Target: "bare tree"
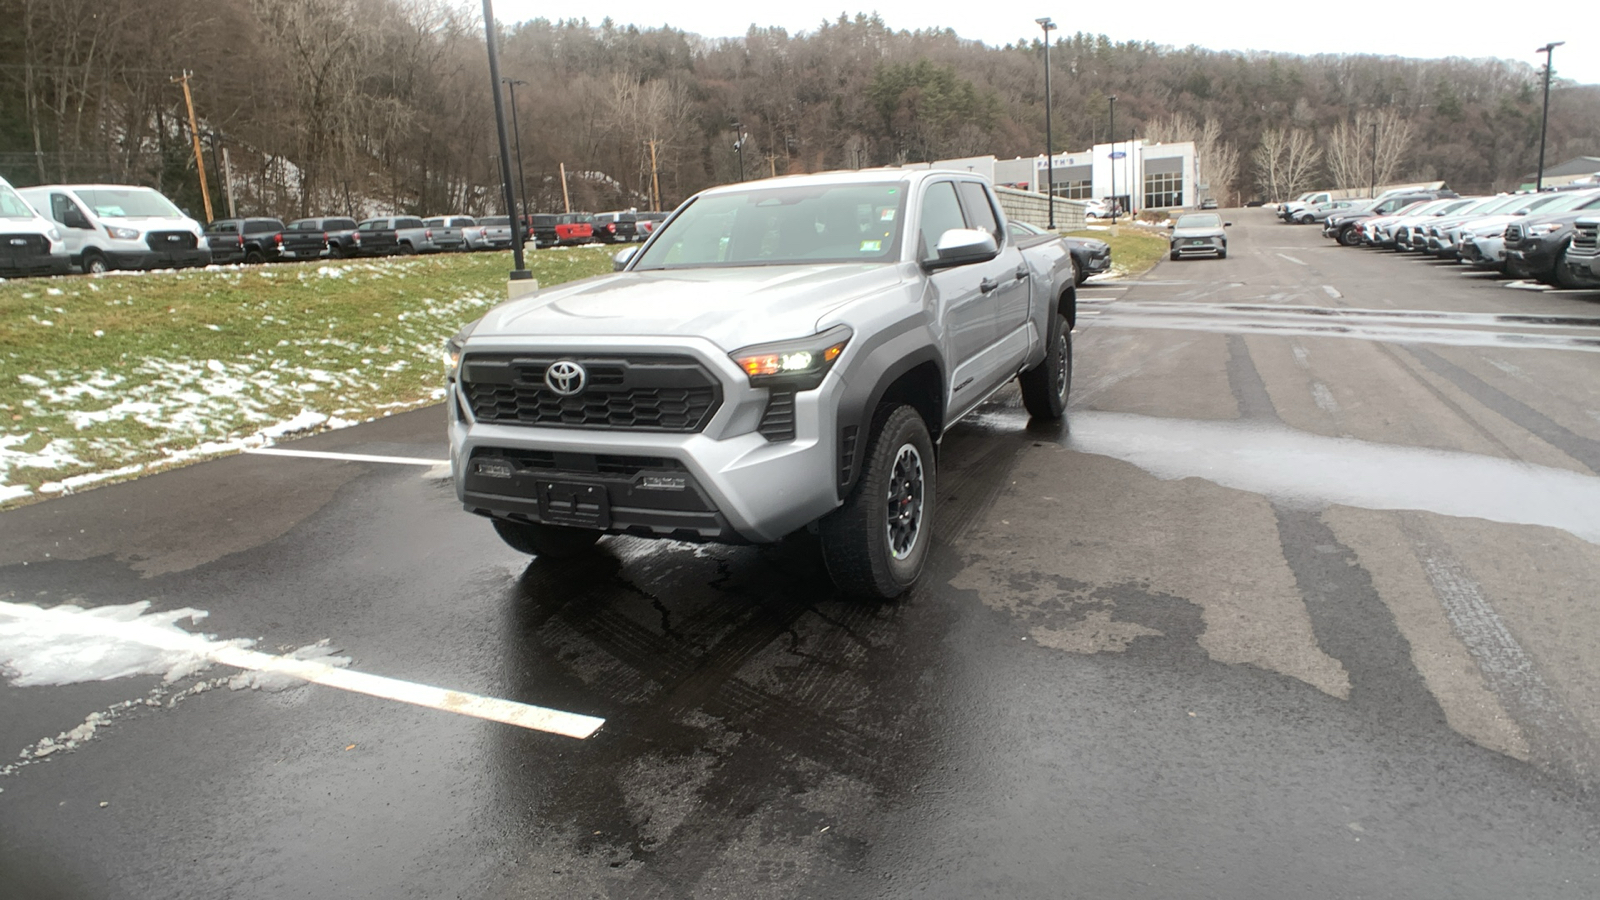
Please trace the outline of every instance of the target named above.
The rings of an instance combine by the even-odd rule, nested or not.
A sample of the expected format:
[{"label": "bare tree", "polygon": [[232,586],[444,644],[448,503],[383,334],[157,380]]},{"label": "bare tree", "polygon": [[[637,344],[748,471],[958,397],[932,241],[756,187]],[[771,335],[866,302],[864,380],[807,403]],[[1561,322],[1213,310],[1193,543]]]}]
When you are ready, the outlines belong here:
[{"label": "bare tree", "polygon": [[1234,192],[1233,184],[1239,173],[1240,153],[1234,145],[1224,139],[1222,123],[1216,119],[1208,119],[1202,127],[1185,114],[1176,113],[1153,121],[1145,129],[1145,141],[1152,143],[1192,142],[1195,146],[1196,174],[1199,183],[1209,185],[1208,190],[1214,195],[1230,201]]},{"label": "bare tree", "polygon": [[1269,129],[1263,133],[1261,142],[1252,156],[1257,172],[1257,183],[1270,200],[1281,200],[1299,194],[1312,184],[1319,170],[1322,153],[1311,133],[1303,129]]},{"label": "bare tree", "polygon": [[1330,132],[1327,147],[1328,167],[1336,187],[1350,189],[1391,182],[1399,172],[1413,136],[1413,124],[1394,110],[1372,111],[1363,109],[1352,119],[1339,121]]}]

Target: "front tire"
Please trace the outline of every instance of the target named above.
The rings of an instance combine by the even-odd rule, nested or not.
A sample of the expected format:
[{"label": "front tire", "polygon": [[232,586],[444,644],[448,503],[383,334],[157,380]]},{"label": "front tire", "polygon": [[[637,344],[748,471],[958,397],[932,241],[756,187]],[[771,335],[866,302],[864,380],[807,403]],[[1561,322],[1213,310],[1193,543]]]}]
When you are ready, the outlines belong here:
[{"label": "front tire", "polygon": [[1360,235],[1354,227],[1350,226],[1346,226],[1340,230],[1338,237],[1340,245],[1350,247],[1357,246],[1360,242]]},{"label": "front tire", "polygon": [[1064,415],[1070,390],[1072,371],[1072,359],[1070,325],[1065,316],[1058,313],[1053,319],[1047,341],[1048,350],[1045,359],[1034,367],[1020,374],[1018,379],[1025,407],[1032,418],[1047,421],[1057,421]]},{"label": "front tire", "polygon": [[1585,286],[1572,272],[1567,261],[1567,252],[1564,248],[1554,261],[1553,282],[1559,287],[1565,289],[1581,288]]},{"label": "front tire", "polygon": [[600,531],[589,529],[495,519],[492,524],[496,532],[507,545],[520,552],[551,560],[568,559],[579,555],[589,549],[604,533]]},{"label": "front tire", "polygon": [[105,257],[97,252],[86,252],[83,257],[82,267],[85,274],[94,275],[104,274],[110,269]]},{"label": "front tire", "polygon": [[1179,253],[1175,249],[1169,253],[1169,259],[1172,261],[1177,261],[1181,258]]},{"label": "front tire", "polygon": [[936,466],[932,440],[925,422],[913,407],[906,405],[882,406],[877,412],[861,478],[842,507],[820,521],[824,560],[833,582],[844,593],[873,599],[890,600],[911,587],[920,575],[931,545],[936,488]]}]

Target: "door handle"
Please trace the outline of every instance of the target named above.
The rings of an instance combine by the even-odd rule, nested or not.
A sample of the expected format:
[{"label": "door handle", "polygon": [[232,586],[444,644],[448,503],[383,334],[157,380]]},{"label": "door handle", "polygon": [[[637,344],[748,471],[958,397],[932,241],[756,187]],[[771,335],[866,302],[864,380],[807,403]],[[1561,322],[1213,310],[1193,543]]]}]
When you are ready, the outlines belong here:
[{"label": "door handle", "polygon": [[1029,277],[1029,269],[1024,265],[1018,267],[1015,273],[1016,280],[1023,280]]},{"label": "door handle", "polygon": [[998,283],[995,279],[989,278],[985,278],[979,283],[980,291],[985,294],[992,292],[998,288]]}]

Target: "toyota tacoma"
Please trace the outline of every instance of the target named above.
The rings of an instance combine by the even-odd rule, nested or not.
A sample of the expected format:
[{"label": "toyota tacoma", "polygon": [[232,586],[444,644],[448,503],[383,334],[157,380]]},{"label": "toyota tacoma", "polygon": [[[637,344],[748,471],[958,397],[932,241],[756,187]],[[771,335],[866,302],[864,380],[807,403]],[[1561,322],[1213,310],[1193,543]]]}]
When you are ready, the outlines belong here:
[{"label": "toyota tacoma", "polygon": [[951,425],[1016,378],[1029,414],[1047,421],[1063,416],[1072,376],[1071,333],[1075,318],[1074,270],[1068,247],[1053,235],[1014,236],[987,179],[965,172],[880,170],[787,177],[708,189],[687,201],[640,246],[618,253],[618,272],[503,303],[456,335],[448,347],[448,428],[455,490],[467,511],[488,517],[508,545],[553,559],[582,552],[604,534],[732,543],[773,543],[802,528],[819,534],[826,568],[842,591],[866,597],[893,598],[915,582],[929,553],[936,500],[937,446]]}]

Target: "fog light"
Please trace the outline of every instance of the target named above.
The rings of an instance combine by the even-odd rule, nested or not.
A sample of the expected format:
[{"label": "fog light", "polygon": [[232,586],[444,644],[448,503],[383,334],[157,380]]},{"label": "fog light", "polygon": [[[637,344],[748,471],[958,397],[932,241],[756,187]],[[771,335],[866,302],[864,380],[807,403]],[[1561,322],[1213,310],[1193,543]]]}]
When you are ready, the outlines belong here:
[{"label": "fog light", "polygon": [[510,479],[513,474],[513,469],[508,461],[496,459],[476,461],[474,470],[476,474],[486,477],[504,479]]}]

